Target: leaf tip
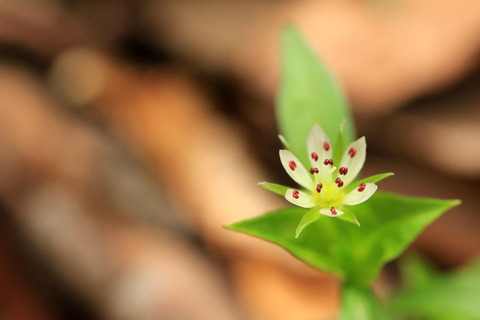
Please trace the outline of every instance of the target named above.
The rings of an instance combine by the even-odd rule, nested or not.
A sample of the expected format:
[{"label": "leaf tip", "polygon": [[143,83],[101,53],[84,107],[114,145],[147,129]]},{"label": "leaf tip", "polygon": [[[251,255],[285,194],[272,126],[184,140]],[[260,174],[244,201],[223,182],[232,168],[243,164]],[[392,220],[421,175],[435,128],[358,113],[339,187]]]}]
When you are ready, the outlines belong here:
[{"label": "leaf tip", "polygon": [[452,208],[458,206],[462,204],[462,200],[458,199],[454,199],[450,200],[450,203]]},{"label": "leaf tip", "polygon": [[233,230],[234,229],[233,224],[222,224],[222,227],[225,229]]},{"label": "leaf tip", "polygon": [[294,33],[297,32],[297,29],[294,23],[292,22],[286,22],[285,24],[284,22],[282,33],[285,35],[290,33]]},{"label": "leaf tip", "polygon": [[379,181],[376,182],[379,182],[384,179],[394,176],[396,175],[392,172],[388,172],[386,173],[385,173],[383,178]]},{"label": "leaf tip", "polygon": [[462,204],[462,200],[458,199],[444,199],[446,200],[441,200],[443,203],[446,209],[444,210],[448,210],[453,208]]},{"label": "leaf tip", "polygon": [[222,223],[222,228],[229,230],[242,232],[242,227],[238,224],[242,222],[243,221],[238,221],[238,222],[223,224]]},{"label": "leaf tip", "polygon": [[297,239],[298,239],[300,235],[305,227],[305,225],[303,225],[300,223],[297,227],[297,229],[296,229],[294,238]]}]

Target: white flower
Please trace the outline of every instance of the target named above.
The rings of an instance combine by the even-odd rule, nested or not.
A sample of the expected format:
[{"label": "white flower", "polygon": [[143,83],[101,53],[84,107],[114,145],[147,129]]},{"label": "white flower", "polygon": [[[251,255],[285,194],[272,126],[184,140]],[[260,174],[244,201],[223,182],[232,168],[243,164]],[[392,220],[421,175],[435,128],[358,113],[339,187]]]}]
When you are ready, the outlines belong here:
[{"label": "white flower", "polygon": [[299,189],[290,188],[264,182],[259,184],[267,189],[284,195],[285,199],[295,205],[305,208],[314,208],[304,216],[297,232],[297,236],[303,229],[307,225],[320,217],[319,214],[331,217],[340,217],[347,213],[342,219],[359,225],[357,219],[347,207],[359,204],[369,199],[378,190],[375,182],[392,175],[391,173],[374,176],[363,180],[354,181],[364,165],[366,154],[366,144],[364,136],[350,144],[345,150],[339,164],[334,163],[332,146],[331,142],[319,125],[314,125],[309,134],[307,141],[307,147],[310,168],[306,168],[298,158],[289,150],[279,150],[281,162],[288,175],[303,188]]}]

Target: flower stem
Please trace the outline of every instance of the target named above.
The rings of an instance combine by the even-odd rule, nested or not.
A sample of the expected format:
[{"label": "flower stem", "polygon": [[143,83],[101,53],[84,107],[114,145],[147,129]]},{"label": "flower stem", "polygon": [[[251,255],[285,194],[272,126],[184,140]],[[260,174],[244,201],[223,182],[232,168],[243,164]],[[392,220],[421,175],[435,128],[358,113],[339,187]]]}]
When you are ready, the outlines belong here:
[{"label": "flower stem", "polygon": [[342,283],[341,302],[341,313],[339,319],[342,320],[349,320],[353,319],[358,320],[386,320],[386,315],[384,309],[377,297],[371,288],[352,283]]}]

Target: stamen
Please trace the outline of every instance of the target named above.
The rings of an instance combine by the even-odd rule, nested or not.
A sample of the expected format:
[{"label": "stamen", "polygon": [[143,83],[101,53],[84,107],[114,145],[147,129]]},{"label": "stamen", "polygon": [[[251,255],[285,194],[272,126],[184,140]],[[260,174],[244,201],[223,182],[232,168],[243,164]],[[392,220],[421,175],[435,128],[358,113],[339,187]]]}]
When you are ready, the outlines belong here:
[{"label": "stamen", "polygon": [[337,177],[339,178],[336,178],[335,182],[339,188],[343,186],[344,184],[344,182],[340,179],[342,178]]},{"label": "stamen", "polygon": [[318,159],[319,158],[317,153],[313,152],[311,154],[312,159],[316,162]]},{"label": "stamen", "polygon": [[355,148],[350,148],[348,152],[348,153],[352,159],[356,154],[356,152],[357,152]]},{"label": "stamen", "polygon": [[323,185],[321,184],[317,184],[316,189],[317,193],[320,193],[322,189]]},{"label": "stamen", "polygon": [[366,187],[366,184],[362,182],[359,186],[359,188],[357,190],[360,192],[364,191]]},{"label": "stamen", "polygon": [[336,209],[332,206],[330,209],[330,210],[332,214],[333,215],[337,215],[337,213]]},{"label": "stamen", "polygon": [[310,171],[311,174],[319,173],[319,169],[317,168],[311,168]]},{"label": "stamen", "polygon": [[348,172],[348,168],[346,167],[341,167],[339,170],[339,174],[342,175],[346,175]]},{"label": "stamen", "polygon": [[295,160],[294,162],[293,160],[289,162],[289,166],[292,171],[293,171],[295,170],[297,165],[296,166]]},{"label": "stamen", "polygon": [[299,199],[299,191],[297,190],[293,190],[292,193],[292,197],[296,199]]},{"label": "stamen", "polygon": [[330,145],[328,141],[325,141],[323,145],[324,150],[327,151],[330,149]]},{"label": "stamen", "polygon": [[324,164],[327,165],[333,165],[333,160],[331,159],[325,159]]}]

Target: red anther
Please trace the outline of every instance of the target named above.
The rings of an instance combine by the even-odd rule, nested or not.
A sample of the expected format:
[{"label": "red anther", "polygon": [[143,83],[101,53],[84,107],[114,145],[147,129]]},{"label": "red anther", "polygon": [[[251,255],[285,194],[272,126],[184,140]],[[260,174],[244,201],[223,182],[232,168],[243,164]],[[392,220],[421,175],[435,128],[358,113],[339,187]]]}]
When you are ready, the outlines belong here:
[{"label": "red anther", "polygon": [[314,161],[317,161],[318,159],[319,158],[317,153],[313,152],[312,151],[311,156]]},{"label": "red anther", "polygon": [[316,189],[317,193],[320,193],[323,186],[322,184],[317,184]]},{"label": "red anther", "polygon": [[292,193],[292,197],[296,199],[299,199],[299,191],[297,190],[293,190]]},{"label": "red anther", "polygon": [[330,145],[328,141],[325,141],[323,145],[324,150],[327,151],[330,149]]},{"label": "red anther", "polygon": [[333,160],[331,159],[325,159],[324,164],[326,165],[330,165],[328,164],[333,165]]},{"label": "red anther", "polygon": [[348,152],[348,153],[352,159],[356,154],[356,152],[357,152],[355,148],[350,148]]},{"label": "red anther", "polygon": [[337,179],[336,177],[335,183],[336,183],[338,187],[342,187],[344,184],[345,183],[341,180],[342,179],[338,177]]},{"label": "red anther", "polygon": [[339,170],[339,174],[342,175],[346,175],[348,172],[348,168],[346,167],[341,167]]},{"label": "red anther", "polygon": [[293,171],[295,170],[297,165],[296,165],[295,161],[290,161],[289,164],[290,169]]},{"label": "red anther", "polygon": [[330,209],[330,210],[332,214],[333,215],[337,215],[337,213],[336,209],[332,206]]},{"label": "red anther", "polygon": [[366,184],[362,182],[359,186],[359,188],[357,190],[360,192],[364,191],[366,187]]},{"label": "red anther", "polygon": [[310,171],[311,174],[319,173],[319,172],[318,168],[311,168]]}]

